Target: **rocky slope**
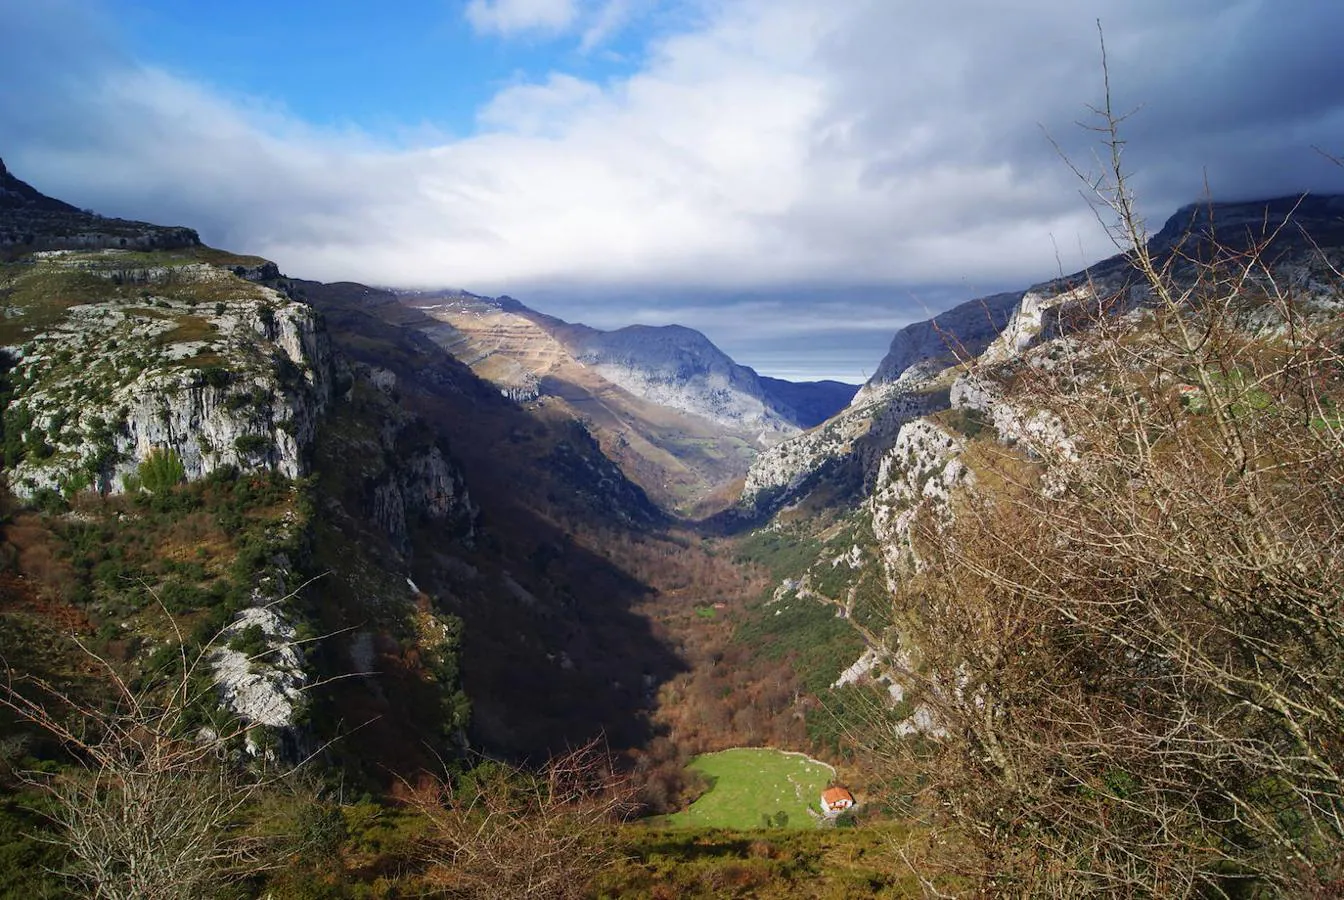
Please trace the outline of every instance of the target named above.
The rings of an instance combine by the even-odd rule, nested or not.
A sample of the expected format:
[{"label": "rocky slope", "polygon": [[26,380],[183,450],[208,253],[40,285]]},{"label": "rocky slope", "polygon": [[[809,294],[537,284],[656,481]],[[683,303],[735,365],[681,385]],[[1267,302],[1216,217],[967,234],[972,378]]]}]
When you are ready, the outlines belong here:
[{"label": "rocky slope", "polygon": [[855,389],[839,384],[793,384],[760,378],[751,369],[736,364],[699,332],[677,326],[657,327],[637,326],[606,332],[543,315],[508,297],[486,298],[459,291],[397,293],[403,304],[424,316],[417,327],[517,403],[559,405],[594,433],[606,453],[661,503],[687,511],[744,475],[754,454],[842,407]]},{"label": "rocky slope", "polygon": [[153,453],[167,454],[181,463],[184,478],[194,480],[224,466],[272,469],[294,478],[306,473],[305,453],[330,394],[330,353],[310,307],[237,276],[230,268],[200,261],[192,250],[153,257],[124,250],[43,251],[0,274],[5,320],[0,327],[16,393],[5,414],[9,489],[26,498],[45,490],[72,492],[91,485],[104,494],[124,491]]},{"label": "rocky slope", "polygon": [[[746,508],[766,512],[795,497],[827,469],[842,465],[857,469],[849,481],[870,490],[882,459],[904,423],[948,407],[961,364],[991,365],[1011,362],[1026,350],[1084,325],[1103,306],[1111,316],[1142,306],[1148,297],[1126,257],[1118,254],[1072,275],[1043,282],[1024,291],[1003,293],[970,300],[929,320],[911,325],[898,332],[873,377],[859,391],[848,408],[823,425],[771,448],[752,463],[741,499]],[[1178,276],[1193,269],[1194,261],[1220,254],[1235,267],[1234,254],[1257,245],[1279,278],[1307,297],[1323,303],[1332,292],[1331,263],[1337,264],[1344,239],[1344,196],[1311,196],[1237,203],[1192,204],[1177,211],[1148,242],[1159,265],[1170,265]]]},{"label": "rocky slope", "polygon": [[[939,530],[955,513],[951,498],[958,489],[977,490],[977,470],[1012,453],[1002,447],[1024,448],[1027,458],[1049,456],[1063,466],[1041,474],[1047,490],[1064,483],[1069,463],[1080,459],[1080,448],[1058,419],[1015,400],[1014,383],[1033,374],[1068,376],[1082,390],[1103,390],[1122,362],[1089,359],[1085,331],[1101,311],[1139,347],[1153,320],[1149,292],[1125,256],[1115,256],[1071,277],[1047,282],[1025,291],[970,302],[898,334],[881,369],[848,409],[820,427],[764,453],[748,476],[746,497],[767,513],[808,498],[827,474],[848,467],[854,489],[847,521],[867,523],[890,585],[909,579],[922,569],[914,523]],[[1176,213],[1149,242],[1159,266],[1169,267],[1176,285],[1188,283],[1197,262],[1224,266],[1246,298],[1229,324],[1253,332],[1275,332],[1280,326],[1271,305],[1253,300],[1257,286],[1275,283],[1312,322],[1336,323],[1344,304],[1336,287],[1344,256],[1344,197],[1189,206]],[[955,679],[938,683],[906,678],[940,651],[922,641],[921,623],[904,610],[892,610],[888,591],[884,618],[854,623],[870,647],[836,683],[836,688],[863,682],[889,692],[905,719],[897,730],[936,732],[941,727],[928,699],[910,695],[911,683],[926,691],[957,693]],[[1201,401],[1198,387],[1181,384],[1178,371],[1159,370],[1151,377],[1187,397],[1192,409]],[[1259,248],[1263,267],[1244,269],[1247,248]],[[826,571],[828,558],[821,556],[811,571]],[[775,522],[798,520],[791,508]],[[1144,357],[1136,349],[1131,365]]]}]

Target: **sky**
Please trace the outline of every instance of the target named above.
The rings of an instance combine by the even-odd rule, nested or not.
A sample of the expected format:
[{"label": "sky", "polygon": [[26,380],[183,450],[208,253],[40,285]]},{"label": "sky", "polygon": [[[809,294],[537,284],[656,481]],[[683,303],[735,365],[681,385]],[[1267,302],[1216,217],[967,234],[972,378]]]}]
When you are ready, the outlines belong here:
[{"label": "sky", "polygon": [[1098,171],[1099,136],[1085,127],[1105,97],[1097,26],[1104,32],[1114,108],[1126,113],[1124,159],[1142,210],[1155,229],[1182,203],[1344,190],[1344,171],[1325,156],[1344,154],[1344,4],[1329,0],[568,0],[229,0],[0,0],[0,155],[16,175],[51,195],[104,214],[196,227],[208,244],[273,258],[293,277],[511,295],[545,312],[606,329],[634,323],[691,325],[762,375],[861,381],[875,369],[896,330],[964,300],[1073,272],[1114,251],[1061,152],[1086,173]]}]

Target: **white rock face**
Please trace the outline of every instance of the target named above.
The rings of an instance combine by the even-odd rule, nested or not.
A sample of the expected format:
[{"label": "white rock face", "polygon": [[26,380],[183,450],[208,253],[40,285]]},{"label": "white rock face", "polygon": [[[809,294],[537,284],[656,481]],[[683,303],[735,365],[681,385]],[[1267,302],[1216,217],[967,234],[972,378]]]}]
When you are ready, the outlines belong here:
[{"label": "white rock face", "polygon": [[577,328],[557,335],[578,361],[597,370],[602,377],[644,399],[736,428],[760,429],[764,433],[794,434],[799,430],[791,421],[792,411],[778,409],[771,404],[754,371],[735,363],[698,331],[680,326],[633,326],[609,332]]},{"label": "white rock face", "polygon": [[[975,410],[983,415],[997,431],[1001,442],[1023,443],[1030,451],[1039,452],[1045,450],[1064,459],[1076,459],[1075,443],[1055,417],[1040,410],[1026,410],[1004,400],[1001,392],[991,379],[977,373],[969,373],[958,378],[951,390],[952,407]],[[1040,359],[1034,358],[1030,362],[1037,363]],[[1069,339],[1061,339],[1065,344]]]},{"label": "white rock face", "polygon": [[[783,442],[762,453],[753,463],[745,482],[741,500],[750,504],[769,494],[789,495],[830,461],[860,453],[867,454],[862,461],[866,473],[870,476],[905,422],[948,408],[948,393],[933,389],[949,367],[972,360],[1000,340],[1005,329],[1022,317],[1020,307],[1029,293],[1011,292],[968,301],[927,321],[912,324],[898,332],[876,373],[858,392],[846,410],[812,430]],[[1039,301],[1024,317],[1039,316]]]},{"label": "white rock face", "polygon": [[963,448],[962,440],[925,418],[907,423],[902,427],[894,444],[884,457],[868,505],[872,515],[873,530],[890,574],[909,561],[918,566],[910,528],[922,510],[931,509],[937,518],[945,518],[948,512],[948,501],[954,489],[971,481],[970,472],[958,458]]},{"label": "white rock face", "polygon": [[[247,723],[277,728],[288,728],[294,726],[294,714],[302,698],[302,690],[308,679],[303,670],[303,657],[295,641],[296,631],[273,606],[244,609],[224,631],[220,647],[211,652],[210,660],[222,704]],[[251,657],[242,652],[229,648],[228,643],[250,629],[264,636],[266,650]],[[249,749],[255,752],[255,744],[249,741]]]},{"label": "white rock face", "polygon": [[873,648],[868,648],[855,662],[845,669],[831,686],[834,689],[857,683],[879,666],[881,659],[881,654]]},{"label": "white rock face", "polygon": [[947,392],[927,389],[927,384],[920,384],[918,389],[907,390],[902,386],[891,387],[881,395],[870,394],[868,403],[862,407],[855,405],[818,427],[781,443],[763,452],[753,461],[744,485],[742,499],[749,504],[766,494],[777,493],[787,496],[798,488],[827,462],[856,454],[879,452],[904,423],[947,407]]},{"label": "white rock face", "polygon": [[[10,488],[26,498],[44,489],[66,490],[90,487],[117,493],[152,451],[174,451],[190,481],[228,464],[244,469],[273,469],[293,478],[305,474],[305,453],[330,394],[330,350],[312,309],[277,292],[236,279],[231,273],[207,265],[145,271],[143,299],[70,306],[61,320],[7,352],[18,361],[12,374],[21,384],[6,421],[27,422],[32,446],[46,445],[50,451],[31,452],[9,473]],[[186,281],[238,296],[216,305],[156,297],[155,280],[179,285]],[[63,267],[78,267],[89,262],[76,257]]]}]

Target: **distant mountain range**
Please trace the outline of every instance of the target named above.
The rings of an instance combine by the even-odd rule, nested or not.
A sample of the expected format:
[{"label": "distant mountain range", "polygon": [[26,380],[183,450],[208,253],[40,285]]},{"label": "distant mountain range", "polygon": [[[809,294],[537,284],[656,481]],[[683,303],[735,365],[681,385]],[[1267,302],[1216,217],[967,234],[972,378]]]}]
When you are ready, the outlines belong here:
[{"label": "distant mountain range", "polygon": [[739,365],[700,332],[681,326],[630,326],[608,332],[540,313],[509,297],[490,298],[459,291],[399,291],[400,301],[430,319],[421,326],[434,340],[516,402],[562,404],[594,431],[604,450],[661,503],[685,510],[721,494],[743,476],[756,453],[843,410],[858,388],[831,381],[798,383],[762,377],[748,367]]}]

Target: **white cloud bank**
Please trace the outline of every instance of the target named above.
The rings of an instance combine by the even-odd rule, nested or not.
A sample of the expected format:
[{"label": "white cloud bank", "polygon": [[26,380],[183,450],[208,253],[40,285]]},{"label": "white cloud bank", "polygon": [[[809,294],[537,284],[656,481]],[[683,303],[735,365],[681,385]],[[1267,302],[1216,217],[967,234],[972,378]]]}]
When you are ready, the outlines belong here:
[{"label": "white cloud bank", "polygon": [[[1344,59],[1334,42],[1344,30],[1344,5],[1301,0],[1050,0],[923,3],[888,0],[729,0],[700,4],[681,29],[653,40],[636,74],[599,84],[557,70],[541,82],[506,86],[480,111],[475,135],[404,148],[371,134],[325,132],[120,56],[77,0],[0,0],[7,36],[0,57],[0,151],[15,172],[51,194],[114,214],[196,226],[214,244],[267,255],[298,276],[414,286],[455,285],[484,292],[570,291],[617,299],[627,290],[759,290],[808,284],[886,286],[900,299],[907,285],[965,285],[965,296],[1048,277],[1058,264],[1072,270],[1110,251],[1041,126],[1083,157],[1095,147],[1072,123],[1102,97],[1094,19],[1104,18],[1120,105],[1144,104],[1128,132],[1137,186],[1158,218],[1200,195],[1206,175],[1216,195],[1232,197],[1344,188],[1340,175],[1311,148],[1344,149]],[[631,12],[625,0],[579,6],[575,0],[473,0],[464,9],[474,27],[496,35],[567,32],[580,50],[600,44]]]}]

